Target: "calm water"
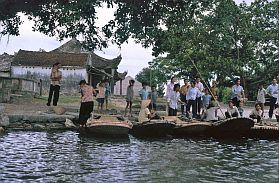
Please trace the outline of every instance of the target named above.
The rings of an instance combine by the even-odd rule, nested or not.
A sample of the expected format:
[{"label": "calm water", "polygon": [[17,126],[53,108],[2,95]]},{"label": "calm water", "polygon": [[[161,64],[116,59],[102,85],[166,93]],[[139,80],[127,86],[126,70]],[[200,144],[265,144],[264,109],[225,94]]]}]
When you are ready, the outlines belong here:
[{"label": "calm water", "polygon": [[273,182],[278,182],[278,142],[274,141],[258,141],[254,140],[228,141],[189,139],[172,139],[142,140],[130,136],[130,140],[107,140],[87,138],[80,138],[76,132],[58,132],[54,133],[40,132],[12,132],[0,137],[0,182],[94,182],[264,182],[268,183]]}]

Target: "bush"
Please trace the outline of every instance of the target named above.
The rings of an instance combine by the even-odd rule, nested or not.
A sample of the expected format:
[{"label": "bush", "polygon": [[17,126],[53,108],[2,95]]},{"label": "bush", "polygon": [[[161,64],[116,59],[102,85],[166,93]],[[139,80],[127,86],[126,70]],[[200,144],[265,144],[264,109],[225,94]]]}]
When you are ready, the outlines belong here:
[{"label": "bush", "polygon": [[219,89],[219,93],[220,101],[222,101],[223,103],[227,103],[230,99],[231,101],[231,88],[229,87],[220,87]]}]

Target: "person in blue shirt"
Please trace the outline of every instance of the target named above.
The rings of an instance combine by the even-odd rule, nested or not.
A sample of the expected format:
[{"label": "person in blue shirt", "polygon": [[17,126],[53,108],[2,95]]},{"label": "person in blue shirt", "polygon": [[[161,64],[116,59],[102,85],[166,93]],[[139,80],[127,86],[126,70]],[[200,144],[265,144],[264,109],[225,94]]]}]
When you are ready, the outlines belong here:
[{"label": "person in blue shirt", "polygon": [[243,88],[240,84],[240,80],[238,77],[235,81],[235,85],[233,85],[232,90],[232,95],[231,99],[234,105],[238,108],[240,103],[240,101],[243,97],[244,99],[244,92]]},{"label": "person in blue shirt", "polygon": [[267,90],[266,88],[267,93],[270,97],[270,105],[269,114],[269,118],[272,118],[274,109],[275,109],[277,105],[276,103],[278,96],[279,91],[277,81],[278,80],[274,79],[272,80],[272,84],[268,86]]},{"label": "person in blue shirt", "polygon": [[146,100],[150,98],[148,98],[149,96],[149,91],[147,89],[147,83],[143,82],[142,84],[142,88],[139,92],[139,93],[141,100]]},{"label": "person in blue shirt", "polygon": [[206,87],[204,90],[205,94],[202,96],[203,106],[203,110],[205,111],[208,107],[211,101],[212,96],[209,94],[209,91]]}]

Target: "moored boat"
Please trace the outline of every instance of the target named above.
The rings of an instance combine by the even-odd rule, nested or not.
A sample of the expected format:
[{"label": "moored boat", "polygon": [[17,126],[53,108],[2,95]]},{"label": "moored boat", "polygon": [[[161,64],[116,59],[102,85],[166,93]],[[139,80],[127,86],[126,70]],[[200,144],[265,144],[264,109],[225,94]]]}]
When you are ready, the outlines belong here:
[{"label": "moored boat", "polygon": [[249,133],[249,132],[254,125],[254,123],[253,119],[244,117],[232,117],[234,118],[230,118],[217,121],[212,123],[212,127],[207,130],[206,135],[214,137],[227,137],[232,138],[247,137]]},{"label": "moored boat", "polygon": [[173,122],[161,119],[157,119],[159,120],[151,120],[147,122],[141,123],[136,122],[136,123],[133,124],[133,128],[130,131],[131,134],[135,136],[144,137],[164,137],[171,133],[172,129],[175,127],[175,123]]},{"label": "moored boat", "polygon": [[278,126],[264,125],[255,125],[255,126],[251,128],[248,134],[248,137],[251,138],[262,139],[275,140],[279,140],[279,128]]},{"label": "moored boat", "polygon": [[131,122],[127,120],[120,116],[110,115],[99,115],[101,116],[91,118],[87,120],[86,126],[79,129],[80,134],[90,136],[98,136],[107,137],[124,136],[128,136],[129,131],[132,127],[133,126]]}]

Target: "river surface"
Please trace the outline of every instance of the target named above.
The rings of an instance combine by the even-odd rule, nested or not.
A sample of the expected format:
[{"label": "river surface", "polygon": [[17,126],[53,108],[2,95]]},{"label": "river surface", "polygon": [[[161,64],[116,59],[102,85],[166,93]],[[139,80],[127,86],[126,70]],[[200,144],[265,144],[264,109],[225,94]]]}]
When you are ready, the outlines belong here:
[{"label": "river surface", "polygon": [[278,141],[254,140],[248,140],[226,141],[211,139],[158,139],[146,140],[133,137],[121,140],[111,139],[81,138],[76,132],[13,132],[0,136],[0,183],[11,182],[195,182],[263,182],[267,183],[278,182]]}]

